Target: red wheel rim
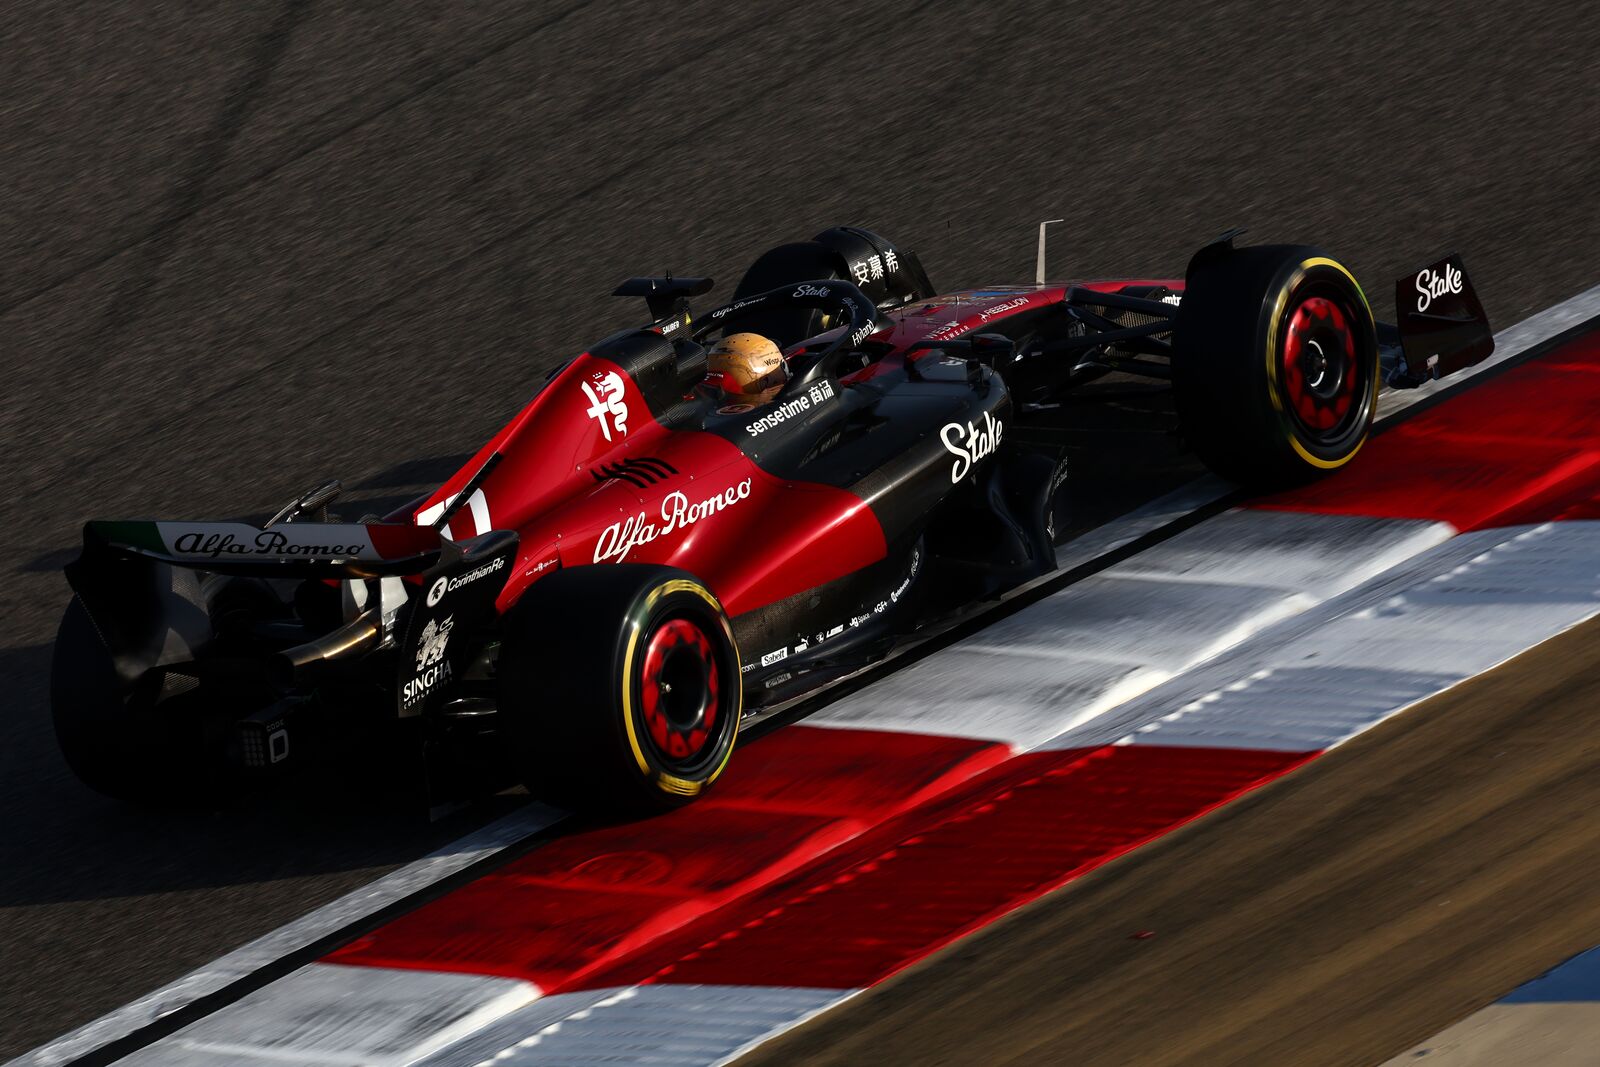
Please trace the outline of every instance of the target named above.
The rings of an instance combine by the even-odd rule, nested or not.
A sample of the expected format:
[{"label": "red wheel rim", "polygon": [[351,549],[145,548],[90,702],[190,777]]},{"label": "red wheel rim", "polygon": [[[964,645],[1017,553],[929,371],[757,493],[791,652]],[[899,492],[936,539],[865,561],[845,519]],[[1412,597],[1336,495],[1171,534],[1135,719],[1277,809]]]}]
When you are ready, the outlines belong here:
[{"label": "red wheel rim", "polygon": [[717,730],[722,685],[714,642],[696,622],[682,617],[663,622],[651,635],[646,648],[641,681],[641,706],[647,733],[658,753],[672,763],[688,764],[703,753]]},{"label": "red wheel rim", "polygon": [[1287,401],[1296,420],[1316,435],[1325,435],[1342,427],[1356,406],[1358,379],[1356,340],[1349,315],[1333,300],[1315,295],[1298,303],[1288,321],[1283,354],[1283,376]]}]

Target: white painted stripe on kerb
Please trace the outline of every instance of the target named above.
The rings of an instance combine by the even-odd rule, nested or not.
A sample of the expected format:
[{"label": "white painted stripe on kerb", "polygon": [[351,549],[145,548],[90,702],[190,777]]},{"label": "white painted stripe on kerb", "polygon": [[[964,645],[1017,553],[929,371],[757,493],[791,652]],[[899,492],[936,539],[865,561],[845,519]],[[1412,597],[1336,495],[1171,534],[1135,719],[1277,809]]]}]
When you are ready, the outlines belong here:
[{"label": "white painted stripe on kerb", "polygon": [[531,984],[510,979],[441,972],[313,964],[120,1061],[119,1067],[209,1067],[223,1062],[248,1067],[401,1067],[531,1067],[536,1064],[575,1067],[646,1063],[663,1067],[687,1067],[727,1061],[770,1034],[794,1026],[850,994],[837,989],[657,985],[612,988],[541,997]]},{"label": "white painted stripe on kerb", "polygon": [[532,803],[362,888],[355,890],[171,983],[10,1062],[6,1067],[54,1067],[104,1046],[238,980],[514,844],[556,823],[564,814],[542,804]]},{"label": "white painted stripe on kerb", "polygon": [[1319,751],[1337,745],[1414,704],[1492,668],[1600,612],[1600,522],[1574,521],[1471,532],[1456,538],[1299,618],[1264,632],[1221,657],[1155,689],[1103,719],[1062,735],[1047,747],[1081,747],[1113,743]]},{"label": "white painted stripe on kerb", "polygon": [[476,975],[316,963],[294,971],[222,1010],[116,1062],[123,1067],[214,1067],[223,1064],[293,1067],[404,1067],[477,1032],[537,999],[539,989],[526,981]]},{"label": "white painted stripe on kerb", "polygon": [[623,1064],[649,1064],[653,1067],[697,1067],[726,1063],[772,1035],[791,1028],[851,995],[850,990],[718,985],[644,985],[548,996],[506,1017],[481,1032],[426,1059],[417,1067],[612,1067]]},{"label": "white painted stripe on kerb", "polygon": [[936,654],[882,678],[811,716],[807,725],[906,731],[999,740],[1026,749],[1090,722],[1272,626],[1299,615],[1450,538],[1455,531],[1445,523],[1237,509],[1203,523],[1093,577],[1064,588]]},{"label": "white painted stripe on kerb", "polygon": [[[551,824],[560,815],[534,805],[324,907],[188,975],[10,1062],[7,1067],[41,1067],[66,1062],[128,1035],[142,1027],[265,966]],[[1487,362],[1441,382],[1408,391],[1388,391],[1379,399],[1380,420],[1444,388],[1450,388],[1600,313],[1600,286],[1596,286],[1495,335],[1497,351]],[[1227,491],[1224,483],[1208,476],[1064,548],[1059,558],[1064,567],[1077,566],[1220,498]],[[1086,680],[1104,708],[1113,708],[1128,696],[1150,689],[1149,680],[1131,672],[1118,677]]]}]

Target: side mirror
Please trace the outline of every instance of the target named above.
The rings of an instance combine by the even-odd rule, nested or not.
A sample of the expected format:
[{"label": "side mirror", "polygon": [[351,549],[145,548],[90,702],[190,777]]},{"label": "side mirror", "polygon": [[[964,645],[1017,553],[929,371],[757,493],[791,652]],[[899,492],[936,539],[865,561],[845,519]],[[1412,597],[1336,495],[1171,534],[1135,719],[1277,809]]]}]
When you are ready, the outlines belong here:
[{"label": "side mirror", "polygon": [[970,335],[966,338],[970,345],[970,357],[992,368],[1015,360],[1017,351],[1015,341],[1007,336],[996,333],[982,333]]},{"label": "side mirror", "polygon": [[[969,382],[979,380],[981,368],[986,367],[992,370],[999,365],[1014,362],[1017,357],[1016,343],[1010,338],[997,333],[980,333],[943,341],[925,340],[914,342],[907,351],[908,356],[916,351],[929,349],[944,351],[957,358],[967,361]],[[908,360],[907,368],[913,377],[921,377],[914,360]]]}]

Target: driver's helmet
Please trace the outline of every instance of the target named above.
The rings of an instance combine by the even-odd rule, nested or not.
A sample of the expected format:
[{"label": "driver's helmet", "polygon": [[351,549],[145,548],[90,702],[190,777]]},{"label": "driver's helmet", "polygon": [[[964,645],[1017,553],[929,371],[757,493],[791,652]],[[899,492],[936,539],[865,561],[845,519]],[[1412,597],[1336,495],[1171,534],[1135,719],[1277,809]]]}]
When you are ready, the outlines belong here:
[{"label": "driver's helmet", "polygon": [[740,332],[721,338],[708,353],[708,381],[719,388],[731,403],[758,405],[771,401],[788,380],[788,367],[778,346],[767,337],[751,332]]}]

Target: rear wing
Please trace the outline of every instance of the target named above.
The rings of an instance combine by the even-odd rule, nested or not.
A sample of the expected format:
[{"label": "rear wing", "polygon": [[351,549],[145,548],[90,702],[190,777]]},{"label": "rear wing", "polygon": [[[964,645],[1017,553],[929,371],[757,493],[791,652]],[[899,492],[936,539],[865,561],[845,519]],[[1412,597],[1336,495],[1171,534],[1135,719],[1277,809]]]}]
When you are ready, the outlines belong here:
[{"label": "rear wing", "polygon": [[[195,674],[202,659],[206,670],[267,670],[276,684],[289,685],[304,671],[399,641],[401,684],[419,682],[413,661],[422,642],[455,622],[475,624],[493,617],[496,598],[511,573],[519,538],[511,531],[495,531],[457,543],[433,528],[401,523],[272,522],[262,527],[241,523],[102,521],[85,524],[83,554],[64,568],[69,583],[109,653],[118,676],[129,684],[157,667]],[[254,583],[208,582],[206,576],[217,574],[263,579],[356,580],[343,604],[345,623],[329,631],[308,630],[291,648],[273,647],[267,656],[206,655],[216,636],[217,600],[232,587],[248,588]],[[421,714],[423,696],[438,695],[432,683],[406,688],[401,715]],[[408,594],[398,578],[419,575],[424,584]],[[465,667],[460,642],[445,673]],[[295,635],[292,625],[276,636]]]},{"label": "rear wing", "polygon": [[84,526],[84,556],[140,556],[179,567],[202,569],[208,572],[274,578],[362,578],[416,574],[435,566],[444,552],[446,541],[436,529],[400,523],[339,524],[290,522],[263,528],[244,523],[137,521],[91,521]]},{"label": "rear wing", "polygon": [[1400,359],[1387,372],[1389,384],[1404,387],[1443,377],[1483,361],[1495,350],[1492,330],[1481,303],[1472,286],[1459,254],[1452,254],[1397,280],[1395,293]]}]

